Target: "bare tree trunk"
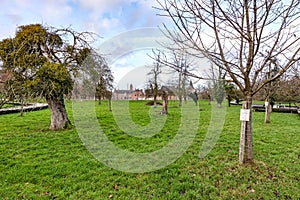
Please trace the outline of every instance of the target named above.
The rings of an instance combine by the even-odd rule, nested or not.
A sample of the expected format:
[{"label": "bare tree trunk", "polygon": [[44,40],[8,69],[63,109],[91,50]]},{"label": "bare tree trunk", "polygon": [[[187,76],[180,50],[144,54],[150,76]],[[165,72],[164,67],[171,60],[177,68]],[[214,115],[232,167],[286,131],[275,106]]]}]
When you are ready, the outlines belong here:
[{"label": "bare tree trunk", "polygon": [[162,98],[163,101],[162,114],[168,114],[168,92],[167,91],[163,91]]},{"label": "bare tree trunk", "polygon": [[98,96],[98,105],[101,105],[101,96]]},{"label": "bare tree trunk", "polygon": [[46,99],[47,102],[49,106],[51,114],[51,120],[50,129],[53,130],[57,130],[65,128],[68,128],[71,124],[68,118],[68,115],[65,106],[63,96],[61,97],[50,97]]},{"label": "bare tree trunk", "polygon": [[24,101],[22,97],[21,101],[21,105],[20,116],[23,117],[24,115]]},{"label": "bare tree trunk", "polygon": [[182,96],[183,95],[179,94],[179,107],[182,107]]},{"label": "bare tree trunk", "polygon": [[242,109],[246,109],[249,110],[249,121],[242,121],[241,128],[240,145],[239,156],[239,160],[240,164],[252,164],[253,162],[253,151],[252,132],[252,110],[251,112],[252,104],[252,97],[250,97],[248,96],[245,102],[243,100]]},{"label": "bare tree trunk", "polygon": [[228,107],[232,106],[231,105],[231,102],[230,104],[231,100],[230,95],[227,95]]},{"label": "bare tree trunk", "polygon": [[222,103],[218,102],[218,108],[222,108]]},{"label": "bare tree trunk", "polygon": [[154,94],[154,107],[158,106],[157,105],[157,96],[158,95]]},{"label": "bare tree trunk", "polygon": [[270,114],[272,111],[272,107],[269,101],[269,100],[265,102],[265,123],[271,123]]},{"label": "bare tree trunk", "polygon": [[183,106],[182,105],[182,84],[181,86],[182,78],[182,73],[180,70],[179,74],[178,83],[178,93],[179,103],[179,107]]},{"label": "bare tree trunk", "polygon": [[210,95],[208,93],[208,105],[212,105],[211,104],[212,99]]}]

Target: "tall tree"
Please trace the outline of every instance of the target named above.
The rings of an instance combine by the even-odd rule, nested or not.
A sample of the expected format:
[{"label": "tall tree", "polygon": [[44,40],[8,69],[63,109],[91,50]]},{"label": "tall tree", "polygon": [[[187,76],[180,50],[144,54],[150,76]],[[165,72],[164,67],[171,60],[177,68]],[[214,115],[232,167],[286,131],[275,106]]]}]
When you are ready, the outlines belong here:
[{"label": "tall tree", "polygon": [[[299,6],[300,2],[296,0],[287,1],[275,0],[266,1],[258,0],[226,1],[228,0],[202,0],[198,1],[190,0],[156,0],[159,4],[160,15],[169,17],[174,23],[176,28],[174,31],[169,29],[165,26],[167,36],[180,45],[184,45],[195,52],[194,56],[204,56],[208,58],[217,66],[225,70],[230,78],[239,88],[243,93],[245,101],[243,108],[249,110],[249,119],[243,122],[241,131],[240,150],[240,163],[253,163],[252,120],[252,115],[251,111],[253,95],[259,91],[267,84],[277,79],[299,60],[300,48],[299,18],[300,16]],[[269,64],[275,58],[280,58],[280,68],[274,76],[259,82],[259,79],[267,73]]]},{"label": "tall tree", "polygon": [[64,102],[64,94],[68,94],[72,90],[73,84],[72,77],[75,76],[79,65],[85,60],[91,49],[89,44],[93,39],[93,34],[86,32],[78,33],[69,28],[61,29],[50,27],[46,27],[40,24],[32,24],[18,27],[14,38],[5,39],[0,42],[0,59],[3,63],[4,69],[12,72],[12,77],[16,85],[20,86],[19,91],[27,91],[36,96],[43,96],[49,105],[51,113],[51,122],[50,129],[56,130],[70,126],[70,124]]}]

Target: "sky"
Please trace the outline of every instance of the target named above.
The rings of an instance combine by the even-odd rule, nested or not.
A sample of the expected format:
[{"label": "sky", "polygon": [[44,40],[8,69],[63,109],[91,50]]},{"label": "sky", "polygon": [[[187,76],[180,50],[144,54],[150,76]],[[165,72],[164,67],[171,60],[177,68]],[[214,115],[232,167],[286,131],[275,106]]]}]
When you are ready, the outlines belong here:
[{"label": "sky", "polygon": [[14,34],[16,28],[21,25],[36,23],[46,24],[57,27],[66,27],[70,26],[79,31],[90,31],[98,33],[102,37],[107,38],[125,31],[138,28],[147,27],[156,27],[163,22],[163,18],[156,15],[159,12],[152,7],[156,4],[156,0],[0,0],[0,9],[1,13],[0,22],[1,27],[0,40]]},{"label": "sky", "polygon": [[[105,54],[111,54],[110,44],[115,45],[116,38],[118,37],[120,45],[114,47],[121,49],[127,44],[131,47],[123,50],[115,55],[114,61],[109,63],[115,76],[116,88],[119,81],[127,74],[139,67],[151,64],[152,60],[147,55],[152,46],[156,47],[155,42],[159,34],[156,30],[151,29],[151,27],[156,29],[164,23],[167,23],[167,18],[157,16],[158,11],[152,7],[157,5],[155,0],[0,0],[0,23],[1,29],[0,36],[0,40],[10,37],[14,37],[15,32],[17,27],[23,25],[39,23],[44,25],[58,27],[70,27],[79,32],[84,31],[88,31],[96,33],[102,37],[94,45],[100,49],[108,49],[109,53],[103,52]],[[144,38],[139,37],[141,31]],[[139,44],[132,45],[133,42]],[[136,42],[139,40],[144,42]],[[126,39],[131,36],[129,40]]]}]

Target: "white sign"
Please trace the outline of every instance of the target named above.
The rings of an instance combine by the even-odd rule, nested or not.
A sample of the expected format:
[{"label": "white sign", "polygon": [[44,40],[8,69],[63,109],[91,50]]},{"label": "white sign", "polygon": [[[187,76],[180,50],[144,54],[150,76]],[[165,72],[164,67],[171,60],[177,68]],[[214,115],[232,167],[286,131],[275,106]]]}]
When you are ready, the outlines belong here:
[{"label": "white sign", "polygon": [[241,109],[240,114],[240,121],[250,121],[250,109]]},{"label": "white sign", "polygon": [[265,103],[265,107],[266,109],[269,105],[269,102],[266,101]]}]

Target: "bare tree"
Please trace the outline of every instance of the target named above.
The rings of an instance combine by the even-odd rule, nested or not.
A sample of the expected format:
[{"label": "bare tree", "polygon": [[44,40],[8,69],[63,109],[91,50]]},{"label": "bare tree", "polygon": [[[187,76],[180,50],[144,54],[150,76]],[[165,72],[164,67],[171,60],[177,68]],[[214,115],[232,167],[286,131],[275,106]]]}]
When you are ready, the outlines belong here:
[{"label": "bare tree", "polygon": [[158,54],[155,60],[156,60],[153,64],[153,65],[149,73],[147,74],[151,76],[150,84],[150,88],[153,95],[154,101],[154,105],[156,108],[157,104],[157,98],[159,90],[158,87],[158,78],[160,73],[161,75],[162,71],[162,65],[160,61],[160,54]]},{"label": "bare tree", "polygon": [[214,99],[216,99],[218,107],[219,108],[223,107],[222,106],[222,103],[224,99],[226,94],[225,87],[225,79],[226,73],[219,67],[214,67],[212,64],[208,74],[207,73],[207,77],[209,77],[210,81],[212,84],[212,92]]},{"label": "bare tree", "polygon": [[191,85],[190,82],[189,77],[194,77],[194,75],[192,74],[195,70],[193,61],[193,57],[188,53],[186,52],[184,48],[171,46],[163,46],[167,49],[165,51],[157,50],[153,50],[153,55],[149,55],[149,57],[158,62],[172,70],[172,74],[174,71],[178,73],[178,77],[176,81],[175,78],[173,81],[176,85],[178,98],[179,100],[179,104],[180,108],[182,105],[182,101],[187,101],[187,97],[190,95],[188,89]]},{"label": "bare tree", "polygon": [[[252,97],[267,84],[277,79],[299,60],[300,48],[300,35],[299,31],[300,8],[298,0],[285,1],[277,0],[264,1],[252,0],[229,1],[225,0],[183,0],[179,1],[175,0],[157,0],[160,6],[157,8],[161,11],[160,15],[169,17],[175,23],[175,30],[170,30],[164,25],[166,35],[176,43],[182,45],[194,51],[196,56],[203,55],[211,60],[217,66],[225,70],[230,78],[239,88],[243,93],[245,99],[243,108],[249,110],[249,119],[243,123],[241,132],[240,149],[240,163],[253,163],[252,122],[252,115],[251,111],[252,103]],[[262,81],[258,80],[267,73],[268,67],[273,58],[280,58],[279,69],[275,75]]]},{"label": "bare tree", "polygon": [[[271,117],[270,117],[274,103],[273,100],[274,100],[273,98],[276,88],[278,80],[268,83],[264,89],[266,93],[265,102],[265,123],[271,123]],[[274,76],[277,72],[278,68],[276,62],[276,60],[274,60],[274,62],[275,66],[272,68],[270,63],[268,71],[266,75],[266,79],[268,79]]]}]

